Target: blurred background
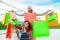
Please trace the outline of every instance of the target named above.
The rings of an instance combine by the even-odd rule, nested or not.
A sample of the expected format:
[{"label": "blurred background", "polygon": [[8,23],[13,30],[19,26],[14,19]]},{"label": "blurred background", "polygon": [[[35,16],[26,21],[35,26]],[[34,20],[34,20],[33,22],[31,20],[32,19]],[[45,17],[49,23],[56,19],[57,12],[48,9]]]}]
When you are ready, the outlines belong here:
[{"label": "blurred background", "polygon": [[[37,13],[37,19],[40,18],[42,20],[46,20],[45,15],[43,16],[39,16],[39,14],[43,14],[44,13],[50,9],[56,12],[57,12],[58,16],[58,26],[54,27],[56,26],[49,27],[50,35],[51,36],[45,37],[40,37],[36,39],[39,40],[60,40],[60,0],[0,0],[0,40],[7,40],[5,39],[6,27],[4,27],[4,26],[1,22],[3,18],[4,14],[5,13],[10,10],[14,10],[16,13],[17,18],[19,22],[18,26],[19,25],[21,25],[22,24],[24,20],[24,15],[23,17],[24,12],[27,12],[27,9],[28,5],[31,5],[33,9],[33,11]],[[15,32],[13,32],[12,35],[12,39],[11,40],[17,40],[17,39]],[[16,29],[15,26],[14,29]],[[15,39],[15,38],[16,38],[16,39]]]}]

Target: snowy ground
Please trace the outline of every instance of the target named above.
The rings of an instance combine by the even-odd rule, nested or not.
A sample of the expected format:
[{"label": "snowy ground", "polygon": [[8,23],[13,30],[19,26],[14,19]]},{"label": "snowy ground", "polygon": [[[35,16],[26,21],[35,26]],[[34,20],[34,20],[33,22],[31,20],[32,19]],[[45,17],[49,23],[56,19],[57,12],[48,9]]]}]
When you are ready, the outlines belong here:
[{"label": "snowy ground", "polygon": [[[60,29],[50,29],[50,36],[46,37],[40,37],[36,39],[38,40],[60,40]],[[0,40],[7,40],[5,37],[5,35],[6,31],[4,30],[0,30]],[[17,37],[15,32],[13,33],[12,34],[12,39],[10,40],[17,40]]]}]

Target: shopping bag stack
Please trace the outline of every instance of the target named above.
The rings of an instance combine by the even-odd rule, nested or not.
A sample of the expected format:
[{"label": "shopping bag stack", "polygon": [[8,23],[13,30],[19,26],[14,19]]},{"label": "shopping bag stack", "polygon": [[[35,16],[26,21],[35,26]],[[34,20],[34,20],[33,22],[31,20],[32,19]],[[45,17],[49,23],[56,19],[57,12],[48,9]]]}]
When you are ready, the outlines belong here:
[{"label": "shopping bag stack", "polygon": [[[55,19],[49,22],[48,23],[49,26],[58,26],[58,13],[53,11],[53,13],[54,15],[51,16],[50,19],[54,18]],[[46,19],[48,21],[49,18],[48,18],[48,13],[46,14]],[[55,15],[55,16],[54,15]],[[55,17],[55,18],[54,17]]]},{"label": "shopping bag stack", "polygon": [[11,11],[6,12],[3,19],[2,24],[6,24],[7,25],[7,29],[6,38],[10,38],[11,40],[11,32],[15,31],[14,30],[11,24],[9,24],[9,20],[11,20],[16,24],[18,24],[18,21],[15,13],[12,9]]},{"label": "shopping bag stack", "polygon": [[4,24],[8,25],[9,21],[9,20],[13,20],[15,24],[18,24],[19,23],[16,16],[15,12],[12,10],[7,12],[6,12],[2,21],[2,24]]}]

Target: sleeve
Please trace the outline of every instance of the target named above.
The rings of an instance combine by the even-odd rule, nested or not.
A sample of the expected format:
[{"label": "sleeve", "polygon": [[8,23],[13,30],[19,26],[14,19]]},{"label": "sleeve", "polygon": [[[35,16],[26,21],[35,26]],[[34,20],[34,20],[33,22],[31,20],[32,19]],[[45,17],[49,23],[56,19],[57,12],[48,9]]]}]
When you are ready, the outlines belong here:
[{"label": "sleeve", "polygon": [[21,27],[15,24],[14,26],[20,30],[23,29]]},{"label": "sleeve", "polygon": [[32,28],[27,28],[29,29],[26,28],[27,33],[28,32],[32,31]]}]

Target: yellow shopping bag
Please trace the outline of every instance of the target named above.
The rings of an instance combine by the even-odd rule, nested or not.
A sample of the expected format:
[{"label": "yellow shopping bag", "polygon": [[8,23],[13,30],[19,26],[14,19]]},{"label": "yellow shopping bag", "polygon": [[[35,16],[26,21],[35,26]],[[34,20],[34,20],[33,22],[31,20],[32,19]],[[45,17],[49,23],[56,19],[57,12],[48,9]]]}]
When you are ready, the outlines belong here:
[{"label": "yellow shopping bag", "polygon": [[2,24],[5,24],[6,22],[6,15],[5,13],[2,21]]}]

